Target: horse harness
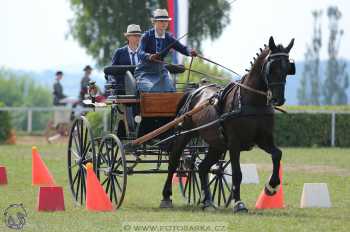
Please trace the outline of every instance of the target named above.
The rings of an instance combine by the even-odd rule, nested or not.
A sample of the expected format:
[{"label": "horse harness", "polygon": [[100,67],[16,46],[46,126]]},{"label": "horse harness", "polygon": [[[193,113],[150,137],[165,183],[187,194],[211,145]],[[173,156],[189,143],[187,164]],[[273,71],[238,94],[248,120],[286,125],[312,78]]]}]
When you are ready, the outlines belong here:
[{"label": "horse harness", "polygon": [[[190,109],[190,104],[193,98],[196,96],[206,88],[211,87],[218,87],[217,93],[208,99],[211,105],[214,105],[219,117],[218,119],[198,127],[184,131],[180,131],[184,128],[181,127],[176,131],[174,135],[167,138],[157,143],[159,144],[179,136],[195,132],[207,128],[216,124],[219,124],[219,136],[222,141],[227,144],[225,132],[223,125],[226,120],[233,118],[238,118],[244,116],[267,115],[274,115],[274,107],[270,104],[263,106],[242,105],[241,98],[241,87],[256,94],[262,95],[268,98],[271,97],[269,93],[252,88],[242,83],[247,76],[246,74],[240,81],[234,81],[232,82],[224,88],[219,89],[218,84],[214,84],[203,86],[190,93],[186,101],[179,111],[178,115],[185,113]],[[285,84],[285,82],[275,82],[271,83],[267,80],[270,74],[270,65],[275,59],[270,58],[285,56],[290,56],[286,53],[276,53],[274,54],[270,54],[267,62],[263,65],[262,70],[264,81],[267,86],[280,85]],[[228,95],[232,91],[236,91],[235,93],[237,101],[233,101],[228,112],[224,112],[224,104]],[[295,66],[294,62],[290,62],[288,69],[288,74],[293,75],[295,72]],[[282,109],[276,108],[276,109],[285,113]]]}]

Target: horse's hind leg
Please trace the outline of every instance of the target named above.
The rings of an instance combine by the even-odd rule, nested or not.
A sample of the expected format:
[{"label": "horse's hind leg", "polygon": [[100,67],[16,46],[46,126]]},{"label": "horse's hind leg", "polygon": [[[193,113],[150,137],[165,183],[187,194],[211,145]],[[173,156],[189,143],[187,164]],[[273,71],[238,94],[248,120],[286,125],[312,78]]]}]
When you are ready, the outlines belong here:
[{"label": "horse's hind leg", "polygon": [[201,184],[202,194],[201,192],[202,197],[202,201],[201,201],[203,210],[204,209],[211,208],[216,208],[216,207],[212,201],[211,193],[210,193],[208,177],[208,173],[212,165],[213,165],[218,162],[219,159],[222,153],[222,151],[218,150],[211,146],[209,146],[208,153],[200,164],[199,167],[199,173]]},{"label": "horse's hind leg", "polygon": [[187,144],[189,142],[190,138],[189,136],[181,136],[176,139],[172,145],[171,150],[171,152],[169,156],[169,160],[168,173],[166,181],[162,192],[163,198],[160,204],[160,208],[171,208],[173,207],[171,198],[172,194],[172,179],[175,172],[179,164],[180,157],[182,153],[182,152]]},{"label": "horse's hind leg", "polygon": [[248,212],[248,210],[245,205],[241,200],[240,195],[240,187],[242,179],[242,174],[240,164],[240,153],[239,149],[230,147],[232,148],[229,149],[230,153],[230,157],[232,172],[232,188],[231,193],[233,196],[234,202],[235,200],[233,211],[234,209],[234,213],[239,213],[244,212],[242,213]]},{"label": "horse's hind leg", "polygon": [[271,196],[275,194],[278,190],[278,188],[280,184],[279,172],[281,157],[282,159],[282,151],[272,143],[270,144],[272,145],[259,145],[259,147],[271,155],[273,166],[273,171],[271,177],[269,181],[266,185],[265,188],[265,192],[266,194]]}]

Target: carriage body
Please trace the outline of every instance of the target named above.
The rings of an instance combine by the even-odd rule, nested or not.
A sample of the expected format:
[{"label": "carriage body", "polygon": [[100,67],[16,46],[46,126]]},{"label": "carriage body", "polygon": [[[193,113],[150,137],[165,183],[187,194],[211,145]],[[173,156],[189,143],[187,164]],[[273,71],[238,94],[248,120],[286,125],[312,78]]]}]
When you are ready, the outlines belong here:
[{"label": "carriage body", "polygon": [[[103,103],[93,103],[94,99],[86,102],[92,107],[108,107],[110,111],[109,130],[100,135],[93,135],[89,121],[83,115],[75,120],[70,132],[68,148],[68,177],[73,197],[77,203],[83,204],[86,196],[86,190],[85,179],[86,175],[85,166],[88,162],[92,162],[96,174],[116,208],[121,207],[126,189],[128,175],[145,174],[167,173],[167,168],[170,152],[166,144],[156,144],[173,131],[168,132],[137,146],[132,146],[132,141],[154,130],[175,119],[176,115],[177,105],[185,92],[181,91],[168,93],[137,93],[135,80],[132,74],[135,66],[109,66],[104,69],[107,82],[106,86],[107,100]],[[184,149],[176,177],[178,180],[182,194],[188,204],[197,204],[200,199],[200,186],[198,174],[198,165],[205,156],[209,148],[200,138],[194,138]],[[214,187],[219,184],[223,194],[229,195],[230,187],[225,187],[222,178],[220,183],[215,179],[212,183]],[[228,162],[223,159],[215,167],[214,173],[219,179],[224,176],[218,172],[218,167],[222,167]],[[186,70],[176,67],[168,67],[170,74],[176,75]],[[110,76],[124,77],[124,87],[119,85]],[[190,88],[197,88],[196,84],[189,84]],[[228,198],[221,202],[228,206]],[[150,169],[145,169],[145,165],[138,164],[147,164]]]}]

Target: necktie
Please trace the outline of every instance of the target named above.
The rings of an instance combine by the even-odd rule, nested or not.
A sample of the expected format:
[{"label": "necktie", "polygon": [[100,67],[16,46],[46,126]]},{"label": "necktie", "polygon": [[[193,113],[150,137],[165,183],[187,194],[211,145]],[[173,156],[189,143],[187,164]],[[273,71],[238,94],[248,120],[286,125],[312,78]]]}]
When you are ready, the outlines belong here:
[{"label": "necktie", "polygon": [[161,52],[162,48],[162,39],[158,38],[156,38],[156,53],[157,53]]},{"label": "necktie", "polygon": [[135,54],[137,53],[131,52],[132,60],[132,65],[136,65]]}]

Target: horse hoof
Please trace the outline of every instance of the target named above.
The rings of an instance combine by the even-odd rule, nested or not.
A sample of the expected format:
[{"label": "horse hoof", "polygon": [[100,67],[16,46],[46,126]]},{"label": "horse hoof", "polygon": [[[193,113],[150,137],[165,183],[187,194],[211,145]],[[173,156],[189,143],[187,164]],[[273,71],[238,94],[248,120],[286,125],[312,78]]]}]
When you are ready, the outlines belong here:
[{"label": "horse hoof", "polygon": [[217,207],[213,202],[209,201],[205,201],[207,202],[203,202],[201,207],[203,211],[212,212],[217,210]]},{"label": "horse hoof", "polygon": [[236,202],[233,209],[234,213],[248,213],[248,210],[245,205],[242,201],[237,201],[239,202]]},{"label": "horse hoof", "polygon": [[162,200],[160,204],[160,208],[173,208],[172,200]]},{"label": "horse hoof", "polygon": [[279,185],[274,188],[268,184],[266,184],[264,190],[265,194],[269,196],[272,196],[276,194],[279,188]]}]

